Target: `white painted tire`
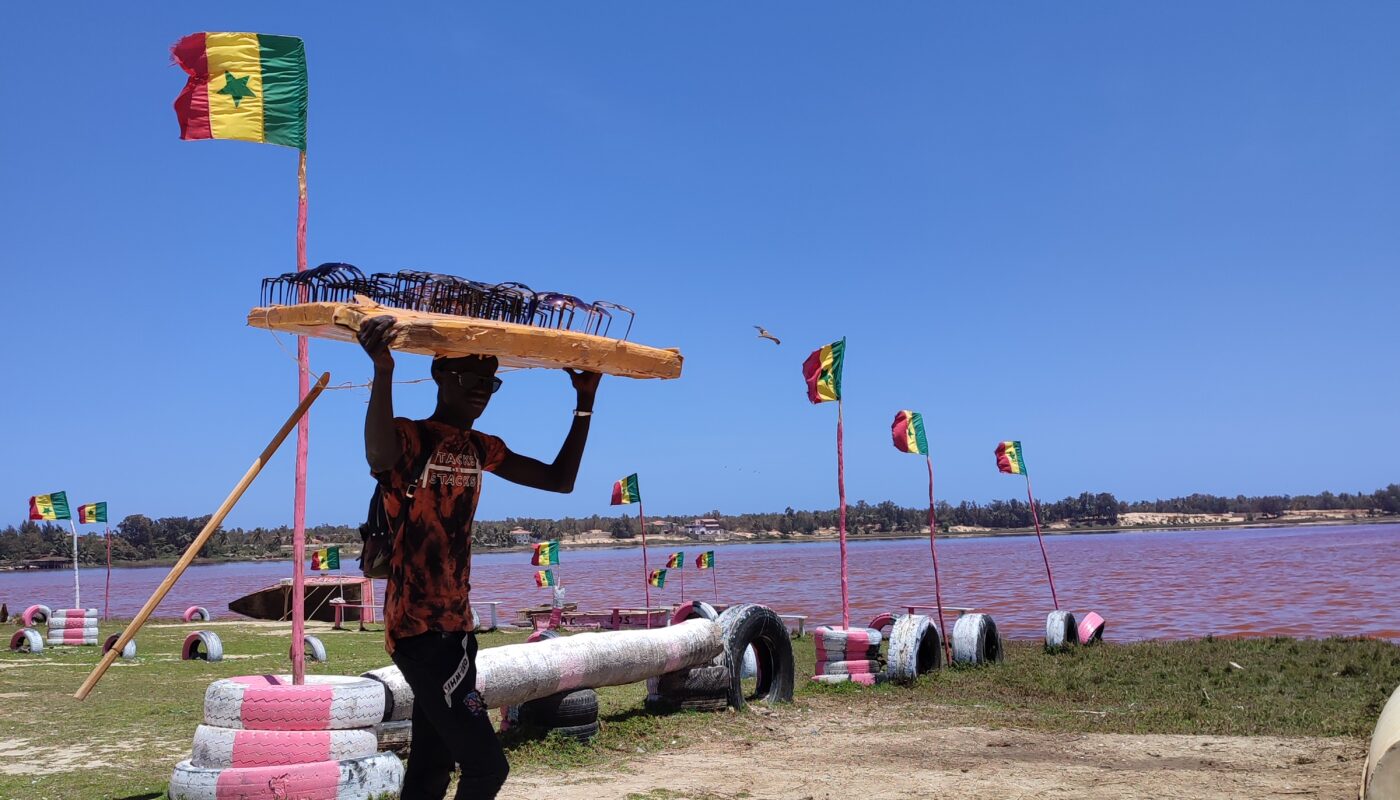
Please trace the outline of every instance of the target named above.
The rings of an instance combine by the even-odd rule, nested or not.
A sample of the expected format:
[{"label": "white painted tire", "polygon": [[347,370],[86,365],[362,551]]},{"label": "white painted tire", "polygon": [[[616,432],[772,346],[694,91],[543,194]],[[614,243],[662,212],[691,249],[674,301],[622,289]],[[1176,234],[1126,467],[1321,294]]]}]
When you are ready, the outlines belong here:
[{"label": "white painted tire", "polygon": [[[136,640],[134,638],[127,643],[120,653],[120,657],[124,659],[132,659],[136,658],[137,652]],[[102,651],[104,654],[115,646],[120,637],[120,634],[113,634],[104,641]]]},{"label": "white painted tire", "polygon": [[189,634],[184,641],[181,654],[182,660],[202,660],[210,662],[218,662],[222,660],[223,653],[221,641],[217,634],[211,631],[196,631]]},{"label": "white painted tire", "polygon": [[211,620],[212,616],[206,607],[192,606],[185,610],[182,616],[183,621],[187,623],[192,622],[203,622]]},{"label": "white painted tire", "polygon": [[325,761],[306,764],[246,768],[215,769],[196,767],[187,759],[176,766],[169,782],[168,796],[177,800],[218,800],[268,798],[289,798],[325,800],[367,800],[385,795],[398,797],[404,775],[403,763],[392,753],[379,753],[366,757],[341,761]]},{"label": "white painted tire", "polygon": [[47,646],[54,647],[73,646],[71,647],[90,646],[95,646],[99,644],[96,635],[90,637],[71,638],[48,637],[46,641]]},{"label": "white painted tire", "polygon": [[99,625],[96,620],[89,621],[79,620],[50,620],[47,626],[50,635],[63,635],[67,633],[74,635],[86,634],[97,635],[99,629]]},{"label": "white painted tire", "polygon": [[413,710],[414,694],[401,672],[396,666],[389,666],[362,673],[361,677],[376,681],[383,686],[385,696],[382,722],[411,720]]},{"label": "white painted tire", "polygon": [[858,661],[848,661],[816,663],[816,675],[875,675],[883,672],[880,662],[876,660],[860,660]]},{"label": "white painted tire", "polygon": [[319,638],[309,635],[304,635],[304,648],[303,652],[305,658],[318,663],[325,663],[327,660],[327,655],[325,647]]},{"label": "white painted tire", "polygon": [[1002,662],[1004,657],[1000,638],[994,621],[990,615],[975,613],[960,616],[954,626],[952,638],[953,659],[955,664],[971,666]]},{"label": "white painted tire", "polygon": [[713,607],[703,601],[691,600],[681,604],[673,614],[668,624],[676,624],[694,618],[700,618],[717,621],[719,614]]},{"label": "white painted tire", "polygon": [[908,614],[895,619],[889,640],[887,676],[896,683],[911,684],[921,675],[936,670],[941,666],[942,656],[941,641],[937,627],[928,615]]},{"label": "white painted tire", "polygon": [[223,728],[202,724],[196,727],[190,761],[194,767],[213,769],[247,768],[357,759],[373,755],[380,751],[375,731],[371,728],[318,731],[278,731]]},{"label": "white painted tire", "polygon": [[1400,688],[1396,688],[1382,709],[1372,735],[1364,762],[1360,793],[1363,800],[1392,800],[1400,796]]},{"label": "white painted tire", "polygon": [[886,682],[887,678],[883,672],[875,674],[834,674],[814,675],[811,680],[818,683],[831,684],[853,683],[868,686],[878,685]]},{"label": "white painted tire", "polygon": [[42,653],[44,648],[44,640],[37,630],[30,628],[23,628],[15,632],[10,641],[10,652],[27,652],[33,654]]},{"label": "white painted tire", "polygon": [[50,607],[39,604],[28,607],[21,616],[22,621],[25,627],[33,627],[47,622],[52,613]]},{"label": "white painted tire", "polygon": [[335,730],[371,727],[382,720],[385,703],[384,684],[362,677],[323,675],[306,675],[304,685],[293,685],[291,676],[257,675],[217,680],[206,689],[204,708],[204,723],[224,728],[286,731]]},{"label": "white painted tire", "polygon": [[1061,610],[1051,611],[1047,616],[1045,632],[1045,647],[1050,650],[1060,650],[1078,644],[1078,624],[1073,613]]}]

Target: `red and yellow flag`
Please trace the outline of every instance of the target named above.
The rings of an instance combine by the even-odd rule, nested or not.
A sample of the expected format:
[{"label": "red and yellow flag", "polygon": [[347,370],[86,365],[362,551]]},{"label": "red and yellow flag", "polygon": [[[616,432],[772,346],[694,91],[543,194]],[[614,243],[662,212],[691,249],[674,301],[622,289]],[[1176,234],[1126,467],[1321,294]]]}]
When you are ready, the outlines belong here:
[{"label": "red and yellow flag", "polygon": [[656,569],[651,571],[649,578],[649,584],[654,587],[663,588],[666,581],[667,573],[667,569]]},{"label": "red and yellow flag", "polygon": [[922,416],[920,413],[907,410],[902,410],[897,413],[892,428],[893,443],[896,448],[907,453],[929,455],[929,449]]},{"label": "red and yellow flag", "polygon": [[697,556],[695,563],[696,567],[701,570],[714,568],[715,551],[707,551]]},{"label": "red and yellow flag", "polygon": [[71,519],[70,507],[65,492],[61,491],[43,495],[31,496],[30,501],[29,520],[67,520]]},{"label": "red and yellow flag", "polygon": [[557,584],[552,570],[540,570],[535,572],[535,581],[538,588],[557,586]]},{"label": "red and yellow flag", "polygon": [[630,504],[640,502],[638,476],[636,473],[615,482],[612,492],[611,505]]},{"label": "red and yellow flag", "polygon": [[300,38],[241,32],[205,32],[188,35],[172,46],[172,58],[191,77],[173,105],[180,123],[182,139],[234,139],[306,149],[308,86],[304,44]]},{"label": "red and yellow flag", "polygon": [[677,551],[671,554],[666,565],[667,568],[676,569],[682,569],[684,566],[684,551]]}]

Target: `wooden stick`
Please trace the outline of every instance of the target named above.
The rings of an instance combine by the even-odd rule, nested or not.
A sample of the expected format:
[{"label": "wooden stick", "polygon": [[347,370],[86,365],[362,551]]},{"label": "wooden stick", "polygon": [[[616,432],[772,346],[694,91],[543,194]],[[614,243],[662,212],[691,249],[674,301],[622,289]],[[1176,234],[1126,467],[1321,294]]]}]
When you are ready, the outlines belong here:
[{"label": "wooden stick", "polygon": [[84,700],[125,647],[134,637],[224,519],[284,440],[324,389],[330,378],[329,373],[323,373],[315,385],[301,401],[292,414],[247,471],[132,621],[74,695],[77,700]]}]

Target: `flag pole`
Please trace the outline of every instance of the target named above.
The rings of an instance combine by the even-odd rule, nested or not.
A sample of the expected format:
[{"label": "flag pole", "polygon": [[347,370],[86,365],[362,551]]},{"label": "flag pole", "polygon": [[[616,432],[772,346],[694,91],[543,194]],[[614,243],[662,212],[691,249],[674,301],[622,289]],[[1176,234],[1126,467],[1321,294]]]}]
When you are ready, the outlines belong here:
[{"label": "flag pole", "polygon": [[639,495],[638,499],[639,513],[639,519],[641,527],[643,561],[644,569],[644,582],[646,610],[645,614],[647,627],[651,628],[650,583],[650,574],[647,556],[646,533],[646,526],[642,502]]},{"label": "flag pole", "polygon": [[680,573],[680,601],[683,605],[685,601],[684,584],[684,576],[685,572],[684,567],[683,558],[679,569]]},{"label": "flag pole", "polygon": [[940,637],[943,641],[946,659],[946,663],[951,664],[952,660],[950,645],[944,618],[935,541],[936,535],[936,515],[934,495],[934,474],[931,461],[931,454],[926,453],[926,462],[928,467],[929,481],[929,512],[930,544],[935,584],[935,592],[938,614]]},{"label": "flag pole", "polygon": [[[293,685],[304,684],[305,674],[304,649],[304,602],[305,520],[307,465],[309,446],[309,412],[298,421],[295,467],[293,554],[292,642],[291,647]],[[299,151],[298,170],[298,198],[296,254],[298,272],[306,271],[307,265],[306,242],[307,212],[307,154],[304,148]],[[305,400],[309,391],[309,349],[307,336],[298,336],[297,343],[298,365],[298,400]],[[301,286],[302,302],[306,300],[306,286]]]},{"label": "flag pole", "polygon": [[716,603],[718,603],[717,575],[715,572],[715,566],[711,564],[710,569],[712,573],[712,580],[714,591],[714,598]]},{"label": "flag pole", "polygon": [[839,526],[839,533],[841,568],[840,576],[843,628],[850,628],[848,586],[846,519],[846,502],[844,482],[843,414],[843,400],[838,397],[837,451],[838,459]]},{"label": "flag pole", "polygon": [[1059,611],[1059,606],[1047,553],[1044,543],[1035,502],[1032,495],[1031,482],[1027,471],[1025,475],[1027,484],[1028,500],[1030,505],[1036,532],[1045,566],[1055,609]]},{"label": "flag pole", "polygon": [[107,556],[107,561],[106,584],[104,594],[104,604],[103,619],[109,619],[110,598],[111,556],[110,526],[106,524],[105,529],[105,533]]},{"label": "flag pole", "polygon": [[78,536],[70,513],[68,519],[73,538],[73,544],[74,588],[75,594],[74,609],[82,609],[80,598],[78,548]]}]

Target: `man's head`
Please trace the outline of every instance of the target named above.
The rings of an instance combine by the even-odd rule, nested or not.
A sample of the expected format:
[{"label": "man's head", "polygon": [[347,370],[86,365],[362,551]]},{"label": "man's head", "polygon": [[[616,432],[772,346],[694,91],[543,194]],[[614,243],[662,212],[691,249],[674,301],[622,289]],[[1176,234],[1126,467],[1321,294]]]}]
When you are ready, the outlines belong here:
[{"label": "man's head", "polygon": [[494,376],[500,364],[495,356],[467,356],[463,357],[437,357],[432,361],[431,374],[438,388],[438,413],[445,413],[451,417],[466,422],[474,421],[482,414],[495,390],[500,387],[500,380]]}]

